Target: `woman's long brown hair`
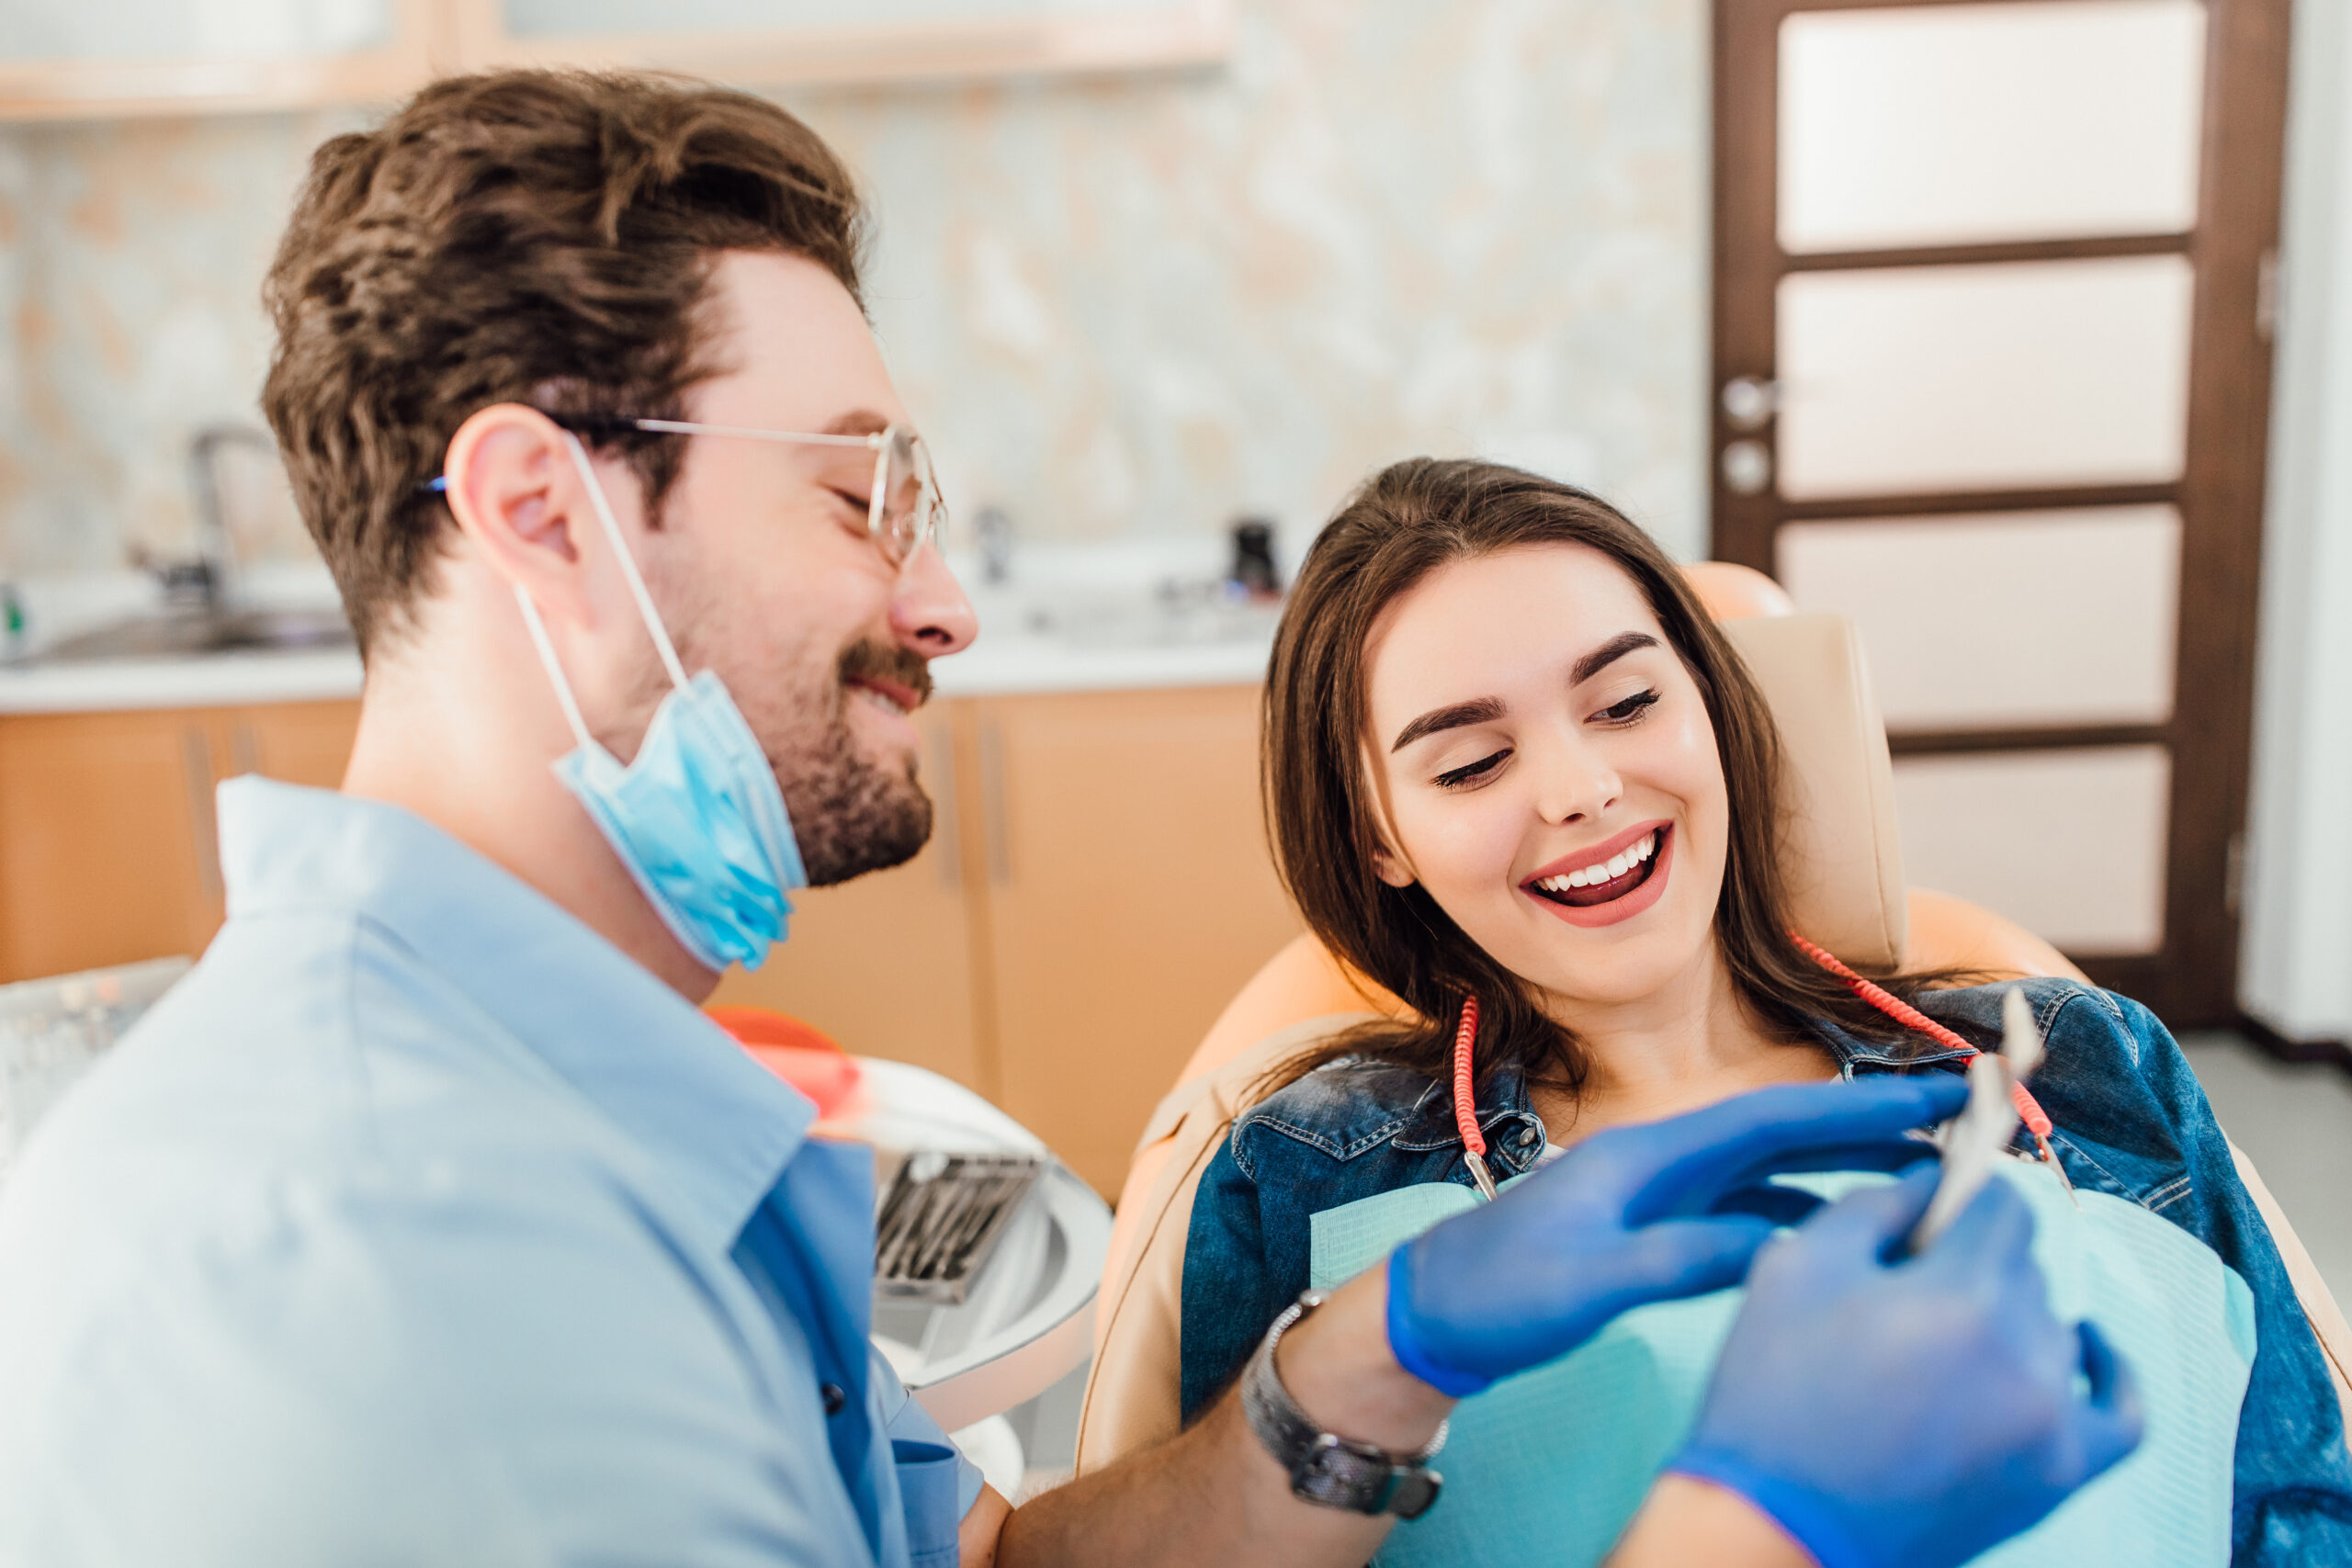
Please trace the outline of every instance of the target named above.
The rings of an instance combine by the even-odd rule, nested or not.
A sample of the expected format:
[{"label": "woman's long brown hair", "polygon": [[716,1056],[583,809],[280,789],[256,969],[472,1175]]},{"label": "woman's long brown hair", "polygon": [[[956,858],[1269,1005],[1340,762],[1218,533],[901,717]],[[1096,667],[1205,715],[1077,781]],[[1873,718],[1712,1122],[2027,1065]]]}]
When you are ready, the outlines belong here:
[{"label": "woman's long brown hair", "polygon": [[[1491,462],[1420,458],[1396,464],[1374,476],[1341,506],[1304,560],[1278,630],[1265,695],[1261,752],[1263,797],[1279,872],[1308,927],[1333,954],[1401,998],[1415,1016],[1351,1028],[1276,1071],[1279,1083],[1341,1055],[1373,1055],[1442,1079],[1464,998],[1479,998],[1479,1080],[1505,1064],[1573,1092],[1583,1086],[1587,1063],[1577,1040],[1544,1012],[1534,986],[1502,966],[1467,937],[1420,886],[1390,887],[1374,872],[1381,836],[1367,769],[1366,641],[1381,612],[1442,566],[1517,547],[1553,544],[1588,546],[1612,559],[1638,586],[1701,693],[1715,733],[1726,786],[1730,836],[1713,931],[1736,993],[1769,1032],[1797,1039],[1803,1017],[1828,1017],[1861,1038],[1890,1041],[1904,1032],[1798,950],[1789,937],[1788,895],[1780,855],[1779,734],[1762,695],[1675,565],[1642,530],[1589,492]],[[1882,976],[1882,984],[1906,997],[1939,976]]]}]

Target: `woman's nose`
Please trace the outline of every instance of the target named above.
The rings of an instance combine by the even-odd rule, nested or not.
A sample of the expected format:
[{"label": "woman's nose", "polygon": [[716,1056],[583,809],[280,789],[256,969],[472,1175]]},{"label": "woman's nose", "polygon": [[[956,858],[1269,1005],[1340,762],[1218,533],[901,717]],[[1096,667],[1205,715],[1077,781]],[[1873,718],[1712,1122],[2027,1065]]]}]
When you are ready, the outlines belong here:
[{"label": "woman's nose", "polygon": [[1620,777],[1599,750],[1570,741],[1547,750],[1549,754],[1541,758],[1535,807],[1541,818],[1551,825],[1568,825],[1602,817],[1623,793]]},{"label": "woman's nose", "polygon": [[936,549],[926,547],[907,560],[894,587],[890,609],[890,625],[900,642],[924,658],[936,658],[958,651],[970,644],[978,633],[977,613]]}]

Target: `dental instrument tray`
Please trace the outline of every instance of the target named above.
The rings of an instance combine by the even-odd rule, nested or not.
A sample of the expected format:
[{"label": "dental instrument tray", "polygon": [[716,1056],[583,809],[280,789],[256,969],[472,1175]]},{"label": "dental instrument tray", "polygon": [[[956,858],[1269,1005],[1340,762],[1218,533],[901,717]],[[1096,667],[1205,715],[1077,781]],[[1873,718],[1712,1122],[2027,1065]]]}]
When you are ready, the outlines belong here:
[{"label": "dental instrument tray", "polygon": [[959,1306],[1012,1215],[1036,1182],[1046,1163],[1039,1156],[1011,1153],[951,1153],[924,1149],[909,1154],[891,1175],[876,1220],[876,1294],[884,1299]]}]

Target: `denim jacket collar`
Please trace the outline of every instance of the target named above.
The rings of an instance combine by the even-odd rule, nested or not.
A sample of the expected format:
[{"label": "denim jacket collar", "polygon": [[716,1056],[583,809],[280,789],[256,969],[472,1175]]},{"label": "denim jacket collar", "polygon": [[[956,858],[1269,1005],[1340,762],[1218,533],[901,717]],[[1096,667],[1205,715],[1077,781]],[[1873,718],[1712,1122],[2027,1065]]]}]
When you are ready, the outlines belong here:
[{"label": "denim jacket collar", "polygon": [[[1544,1122],[1532,1108],[1523,1070],[1514,1065],[1495,1070],[1475,1100],[1476,1122],[1488,1142],[1488,1161],[1503,1164],[1513,1173],[1530,1168],[1545,1145]],[[1461,1145],[1463,1140],[1454,1114],[1451,1081],[1432,1082],[1408,1112],[1393,1141],[1399,1150],[1424,1152]]]},{"label": "denim jacket collar", "polygon": [[[1887,1072],[1966,1060],[1974,1052],[1940,1044],[1925,1036],[1910,1035],[1886,1043],[1871,1042],[1855,1035],[1832,1020],[1809,1015],[1802,1021],[1804,1028],[1832,1055],[1838,1064],[1841,1077],[1849,1080],[1859,1074]],[[1972,1032],[1965,1021],[1945,1019],[1941,1021],[1966,1038]]]},{"label": "denim jacket collar", "polygon": [[[1508,1065],[1493,1072],[1476,1098],[1476,1118],[1489,1145],[1489,1154],[1518,1170],[1530,1167],[1544,1146],[1544,1123],[1532,1109],[1523,1069]],[[1859,1038],[1830,1019],[1809,1017],[1803,1021],[1807,1032],[1835,1057],[1843,1078],[1964,1060],[1970,1053],[1927,1040],[1876,1043]],[[1463,1140],[1454,1116],[1451,1081],[1430,1082],[1403,1118],[1392,1140],[1397,1149],[1422,1153],[1459,1145]]]}]

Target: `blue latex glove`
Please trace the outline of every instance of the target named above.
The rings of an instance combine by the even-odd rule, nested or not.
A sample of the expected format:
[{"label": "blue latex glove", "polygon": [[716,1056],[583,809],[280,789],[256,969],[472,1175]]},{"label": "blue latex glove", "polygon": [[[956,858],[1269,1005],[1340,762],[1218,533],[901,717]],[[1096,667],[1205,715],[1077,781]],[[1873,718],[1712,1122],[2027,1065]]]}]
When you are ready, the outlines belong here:
[{"label": "blue latex glove", "polygon": [[1603,1131],[1494,1201],[1437,1226],[1390,1256],[1386,1318],[1389,1343],[1401,1367],[1457,1398],[1575,1349],[1613,1317],[1639,1304],[1702,1293],[1737,1282],[1775,1228],[1820,1205],[1805,1194],[1759,1185],[1770,1174],[1826,1169],[1897,1169],[1917,1163],[1925,1151],[1903,1131],[1955,1114],[1967,1098],[1963,1079],[1942,1074],[1767,1089],[1665,1122]]},{"label": "blue latex glove", "polygon": [[[1668,1468],[1737,1491],[1771,1516],[1826,1568],[1950,1568],[2030,1528],[2137,1446],[2143,1419],[2127,1369],[2088,1323],[2069,1330],[2051,1314],[2043,1278],[2029,1251],[2034,1224],[2028,1204],[2002,1181],[1992,1181],[1924,1256],[1904,1257],[1905,1240],[1932,1197],[1938,1172],[1929,1167],[1894,1185],[1851,1194],[1759,1256],[1688,1450]],[[2076,1371],[2087,1376],[2087,1398],[2075,1393]]]}]

